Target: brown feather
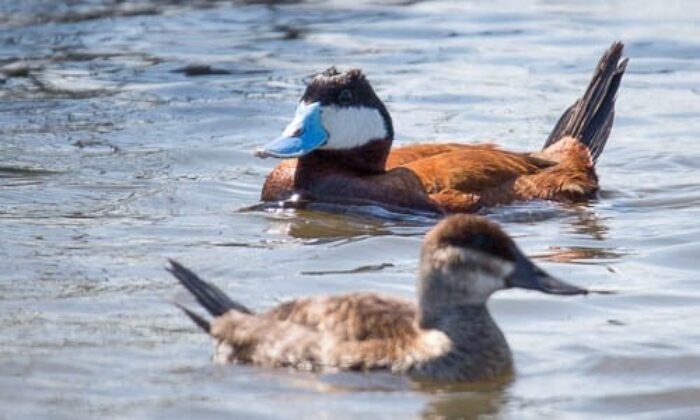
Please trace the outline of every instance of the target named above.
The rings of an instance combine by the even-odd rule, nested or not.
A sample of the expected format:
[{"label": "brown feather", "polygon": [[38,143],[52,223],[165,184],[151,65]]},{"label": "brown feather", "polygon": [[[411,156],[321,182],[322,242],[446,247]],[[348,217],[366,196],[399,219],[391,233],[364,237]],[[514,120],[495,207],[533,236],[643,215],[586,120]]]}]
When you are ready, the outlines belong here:
[{"label": "brown feather", "polygon": [[[409,146],[392,150],[388,160],[388,173],[359,177],[352,174],[327,170],[314,170],[317,180],[313,186],[302,190],[310,191],[312,198],[333,201],[380,202],[399,207],[429,209],[432,201],[433,206],[447,213],[474,212],[484,207],[506,204],[518,200],[546,199],[569,202],[587,199],[598,190],[598,181],[588,149],[575,139],[569,138],[555,143],[543,151],[531,154],[503,151],[492,145],[462,145],[454,144]],[[268,177],[263,189],[262,201],[276,201],[288,199],[292,193],[299,191],[295,186],[295,175],[297,160],[285,160],[276,167]]]},{"label": "brown feather", "polygon": [[[247,363],[271,367],[290,367],[303,370],[373,370],[378,369],[407,374],[416,379],[447,381],[506,381],[512,373],[512,356],[505,337],[489,314],[486,302],[493,292],[510,287],[526,287],[512,283],[514,276],[546,275],[520,254],[512,240],[495,224],[481,217],[469,215],[453,215],[445,218],[426,235],[421,255],[418,283],[418,303],[410,302],[399,298],[367,293],[301,298],[283,303],[264,313],[252,313],[242,305],[232,305],[229,310],[208,322],[186,311],[196,324],[208,331],[215,341],[215,360],[221,363]],[[183,266],[181,271],[191,273],[190,277],[196,278],[197,288],[188,287],[192,292],[202,296],[219,296],[222,302],[232,300]],[[210,306],[207,300],[199,299],[201,304]]]},{"label": "brown feather", "polygon": [[284,303],[259,316],[250,316],[236,311],[232,311],[214,320],[210,334],[218,341],[217,357],[219,362],[242,362],[268,366],[288,366],[306,370],[315,370],[339,368],[345,370],[363,370],[382,369],[399,370],[410,361],[429,357],[446,349],[448,339],[444,337],[444,345],[432,346],[423,339],[426,333],[416,325],[416,305],[399,299],[367,293],[355,293],[349,295],[300,299]]},{"label": "brown feather", "polygon": [[286,200],[296,192],[317,201],[362,203],[373,202],[391,206],[447,212],[473,212],[484,207],[537,199],[571,202],[589,199],[599,188],[594,166],[607,141],[614,117],[614,107],[618,89],[628,61],[622,58],[623,44],[616,41],[603,55],[583,96],[564,112],[541,152],[527,154],[504,151],[492,145],[469,145],[454,143],[410,145],[392,150],[393,130],[390,116],[362,73],[357,69],[342,73],[333,68],[311,82],[304,96],[307,101],[331,102],[341,87],[364,92],[369,99],[368,105],[376,107],[384,116],[388,131],[385,139],[367,139],[367,144],[348,150],[316,150],[298,159],[281,162],[267,177],[261,196],[263,201]]},{"label": "brown feather", "polygon": [[340,297],[334,296],[330,297],[301,299],[284,303],[269,311],[263,316],[280,321],[288,321],[298,325],[306,327],[318,332],[335,334],[345,340],[364,340],[378,338],[390,338],[412,336],[416,333],[414,322],[416,314],[416,309],[414,304],[394,298],[385,298],[375,294],[363,293],[354,293]]}]

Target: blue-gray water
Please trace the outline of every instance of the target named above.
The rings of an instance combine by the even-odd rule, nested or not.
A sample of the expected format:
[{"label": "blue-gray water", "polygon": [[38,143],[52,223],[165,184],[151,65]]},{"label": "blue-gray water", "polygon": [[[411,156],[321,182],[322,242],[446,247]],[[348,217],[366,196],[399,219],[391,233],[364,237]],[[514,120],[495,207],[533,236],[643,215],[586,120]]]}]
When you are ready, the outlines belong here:
[{"label": "blue-gray water", "polygon": [[[697,417],[700,412],[700,286],[698,272],[700,252],[700,7],[693,1],[495,2],[293,3],[270,5],[263,2],[11,1],[0,1],[0,65],[4,65],[0,94],[0,416],[230,417],[231,416],[343,418],[358,415],[408,417],[488,414],[516,418],[616,416]],[[563,110],[582,93],[599,55],[615,39],[624,39],[631,62],[619,96],[615,128],[598,166],[603,188],[597,201],[574,207],[543,203],[498,208],[492,215],[548,270],[576,284],[618,292],[584,298],[559,298],[512,290],[498,294],[490,304],[516,355],[517,378],[501,389],[425,388],[391,375],[321,375],[237,366],[212,367],[210,343],[170,302],[189,299],[163,269],[167,256],[179,259],[244,302],[259,309],[301,295],[371,290],[412,296],[419,245],[429,222],[311,213],[239,212],[256,201],[265,175],[276,162],[253,158],[252,150],[277,135],[291,117],[307,76],[331,65],[362,67],[393,114],[398,145],[426,140],[495,141],[516,151],[538,149]],[[183,68],[204,64],[225,74],[188,77]]]}]

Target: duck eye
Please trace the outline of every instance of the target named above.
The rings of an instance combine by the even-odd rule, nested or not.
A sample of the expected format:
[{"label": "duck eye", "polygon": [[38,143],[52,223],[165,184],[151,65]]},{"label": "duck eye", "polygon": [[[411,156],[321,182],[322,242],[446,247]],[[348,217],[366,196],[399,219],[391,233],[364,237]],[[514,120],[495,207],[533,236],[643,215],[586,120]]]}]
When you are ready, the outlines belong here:
[{"label": "duck eye", "polygon": [[338,96],[338,102],[342,105],[348,105],[351,103],[353,96],[351,91],[347,89],[343,89]]}]

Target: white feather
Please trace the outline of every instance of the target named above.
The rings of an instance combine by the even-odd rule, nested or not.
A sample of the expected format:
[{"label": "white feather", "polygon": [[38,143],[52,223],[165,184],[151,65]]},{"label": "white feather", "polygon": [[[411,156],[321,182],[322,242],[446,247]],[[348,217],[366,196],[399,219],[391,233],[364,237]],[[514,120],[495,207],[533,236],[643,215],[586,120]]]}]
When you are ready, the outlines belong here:
[{"label": "white feather", "polygon": [[379,111],[375,108],[363,107],[341,107],[330,105],[321,107],[321,119],[325,129],[329,136],[327,142],[321,149],[339,150],[348,149],[364,145],[372,140],[383,139],[387,137],[387,132],[384,119]]}]

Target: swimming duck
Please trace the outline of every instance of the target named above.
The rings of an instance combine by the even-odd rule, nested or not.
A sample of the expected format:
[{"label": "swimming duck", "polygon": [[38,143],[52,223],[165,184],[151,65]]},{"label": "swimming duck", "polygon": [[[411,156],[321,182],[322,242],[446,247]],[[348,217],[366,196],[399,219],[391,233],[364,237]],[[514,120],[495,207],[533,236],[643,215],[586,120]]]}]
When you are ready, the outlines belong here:
[{"label": "swimming duck", "polygon": [[428,233],[422,247],[418,277],[418,304],[403,299],[371,293],[353,293],[344,295],[302,298],[283,303],[265,312],[258,313],[231,299],[215,286],[205,282],[190,270],[172,260],[168,269],[214,318],[211,322],[183,306],[179,305],[194,322],[215,340],[215,361],[219,363],[247,363],[270,367],[290,367],[302,370],[381,370],[406,374],[418,380],[457,382],[507,381],[512,375],[513,364],[510,349],[503,334],[489,314],[486,302],[495,291],[516,287],[560,295],[587,294],[587,290],[566,283],[551,276],[535,265],[497,225],[480,216],[460,214],[447,217]]},{"label": "swimming duck", "polygon": [[310,81],[300,101],[293,119],[280,137],[255,152],[257,156],[287,159],[278,165],[267,177],[261,193],[261,201],[278,202],[293,199],[334,203],[379,203],[386,206],[446,213],[457,212],[473,212],[482,208],[518,201],[540,199],[573,202],[588,199],[599,189],[594,165],[603,150],[613,123],[616,96],[628,59],[622,59],[623,44],[615,41],[601,58],[585,93],[561,117],[541,151],[530,153],[508,152],[490,144],[472,145],[454,143],[434,144],[417,144],[391,149],[394,133],[391,116],[360,69],[341,72],[332,67]]}]

